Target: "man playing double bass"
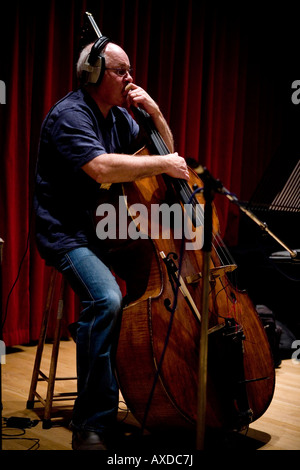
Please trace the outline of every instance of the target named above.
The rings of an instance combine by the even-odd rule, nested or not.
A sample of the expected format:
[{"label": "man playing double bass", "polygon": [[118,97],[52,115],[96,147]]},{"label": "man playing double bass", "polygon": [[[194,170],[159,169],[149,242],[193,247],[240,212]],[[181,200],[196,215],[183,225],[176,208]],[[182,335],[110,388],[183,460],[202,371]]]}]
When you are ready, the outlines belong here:
[{"label": "man playing double bass", "polygon": [[114,348],[117,338],[118,322],[122,308],[122,294],[106,263],[106,253],[100,252],[93,219],[101,183],[129,182],[142,178],[165,173],[175,178],[188,179],[189,175],[185,160],[176,153],[160,156],[133,156],[130,152],[139,135],[139,126],[127,111],[132,106],[139,106],[148,112],[169,149],[173,153],[173,141],[171,132],[157,104],[143,89],[133,83],[129,59],[122,48],[103,37],[83,49],[76,65],[81,87],[66,96],[53,106],[43,122],[40,139],[37,176],[37,185],[35,198],[37,246],[42,257],[63,274],[81,301],[83,309],[76,324],[72,325],[77,351],[78,395],[74,405],[72,424],[73,433],[72,446],[73,450],[103,450],[107,448],[107,435],[117,416],[119,393],[113,370]]}]

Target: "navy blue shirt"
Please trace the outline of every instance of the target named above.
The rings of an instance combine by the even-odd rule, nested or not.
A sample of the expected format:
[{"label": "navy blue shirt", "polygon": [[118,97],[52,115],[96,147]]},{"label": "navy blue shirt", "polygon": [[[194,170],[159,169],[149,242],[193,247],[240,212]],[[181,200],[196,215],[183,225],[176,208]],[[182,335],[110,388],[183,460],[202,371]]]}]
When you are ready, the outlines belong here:
[{"label": "navy blue shirt", "polygon": [[55,264],[57,256],[77,247],[86,246],[95,241],[96,235],[94,224],[94,213],[99,202],[100,185],[90,177],[82,170],[82,166],[101,154],[108,153],[131,153],[131,145],[138,135],[139,127],[126,110],[115,106],[105,120],[93,99],[81,89],[70,93],[53,107],[44,120],[41,131],[37,170],[35,199],[36,221],[36,238],[39,251],[48,264]]}]

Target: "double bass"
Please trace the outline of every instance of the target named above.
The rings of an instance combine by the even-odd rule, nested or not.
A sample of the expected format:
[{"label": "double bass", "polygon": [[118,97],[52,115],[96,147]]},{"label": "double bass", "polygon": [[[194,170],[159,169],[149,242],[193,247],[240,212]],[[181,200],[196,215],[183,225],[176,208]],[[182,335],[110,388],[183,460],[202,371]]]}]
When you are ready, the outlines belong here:
[{"label": "double bass", "polygon": [[[204,183],[193,170],[189,169],[190,176],[189,181],[177,180],[161,175],[123,184],[123,195],[126,200],[129,216],[143,233],[142,227],[149,228],[140,237],[114,251],[115,260],[124,268],[119,273],[127,283],[127,303],[123,311],[121,328],[117,352],[117,375],[123,397],[130,410],[143,427],[151,431],[166,429],[196,429],[197,423],[199,353],[202,306],[204,255],[202,249],[183,249],[185,241],[176,236],[176,227],[165,234],[162,226],[160,236],[156,236],[157,226],[153,232],[152,208],[166,204],[170,207],[181,205],[183,220],[188,216],[194,229],[194,237],[200,239],[203,233],[205,199],[202,192],[194,189],[204,187]],[[207,389],[205,420],[206,427],[228,430],[240,430],[263,415],[272,400],[275,382],[275,372],[271,349],[263,326],[254,306],[246,293],[237,289],[227,275],[237,267],[219,235],[219,224],[216,209],[213,204],[212,217],[212,243],[210,263],[209,290]],[[134,112],[150,139],[146,152],[165,154],[169,152],[146,112],[138,109]],[[147,207],[148,220],[143,222],[133,214],[131,207]]]},{"label": "double bass", "polygon": [[[198,412],[199,360],[200,333],[202,318],[202,299],[205,267],[203,250],[197,244],[203,238],[204,212],[207,203],[201,190],[205,184],[194,170],[189,169],[190,177],[188,182],[161,175],[123,184],[121,196],[126,207],[129,223],[136,224],[135,237],[125,240],[113,242],[110,247],[110,259],[115,272],[126,284],[126,293],[116,356],[117,376],[121,392],[129,409],[143,428],[152,431],[167,429],[196,429]],[[219,234],[219,224],[216,208],[212,205],[211,224],[212,238],[209,271],[208,314],[207,338],[208,342],[205,426],[212,429],[240,430],[259,418],[266,411],[273,397],[275,382],[275,371],[271,349],[263,326],[247,293],[238,290],[227,275],[237,268]],[[138,108],[134,108],[134,113],[147,138],[147,147],[143,153],[164,154],[170,153],[148,114]],[[171,207],[181,208],[181,227],[192,226],[190,237],[194,236],[196,243],[189,241],[191,249],[185,249],[187,244],[184,235],[178,237],[177,217],[170,212],[167,227],[152,218],[153,208]],[[137,217],[132,208],[146,208],[144,218]],[[102,36],[91,15],[87,14],[97,36]]]}]

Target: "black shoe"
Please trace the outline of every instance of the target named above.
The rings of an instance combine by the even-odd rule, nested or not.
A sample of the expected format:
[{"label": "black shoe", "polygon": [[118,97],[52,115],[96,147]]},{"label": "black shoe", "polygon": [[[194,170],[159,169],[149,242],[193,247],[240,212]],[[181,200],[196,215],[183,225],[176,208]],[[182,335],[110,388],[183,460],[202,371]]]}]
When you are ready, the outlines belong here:
[{"label": "black shoe", "polygon": [[72,450],[107,450],[106,446],[101,435],[95,432],[89,431],[74,431],[72,439]]}]

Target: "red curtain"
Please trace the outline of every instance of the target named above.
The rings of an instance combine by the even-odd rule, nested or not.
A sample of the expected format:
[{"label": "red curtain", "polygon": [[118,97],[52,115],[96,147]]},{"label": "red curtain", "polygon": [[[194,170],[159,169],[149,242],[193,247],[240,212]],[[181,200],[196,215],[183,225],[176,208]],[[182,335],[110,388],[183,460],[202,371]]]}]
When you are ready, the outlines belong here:
[{"label": "red curtain", "polygon": [[[282,61],[287,59],[281,42],[287,35],[281,28],[283,20],[280,11],[270,23],[269,12],[243,3],[243,10],[230,6],[216,6],[216,2],[193,0],[180,1],[134,0],[58,0],[38,2],[11,0],[1,7],[2,15],[1,35],[2,61],[0,79],[6,84],[6,103],[0,105],[1,149],[0,237],[5,240],[2,267],[3,318],[4,322],[3,336],[7,346],[27,343],[38,338],[43,306],[49,279],[49,271],[37,252],[34,239],[34,220],[32,209],[35,168],[40,128],[43,118],[53,104],[76,85],[74,70],[80,46],[80,32],[85,11],[91,11],[102,32],[126,49],[135,72],[135,81],[146,89],[159,104],[172,129],[179,154],[192,158],[204,165],[231,190],[243,200],[247,200],[254,190],[262,174],[282,140],[284,100],[289,99],[289,83],[300,77],[282,75]],[[221,224],[221,234],[230,245],[238,242],[238,210],[218,195],[215,200]],[[79,304],[70,291],[67,303],[68,321],[72,321],[78,313]],[[278,91],[278,86],[284,91],[284,98]]]}]

